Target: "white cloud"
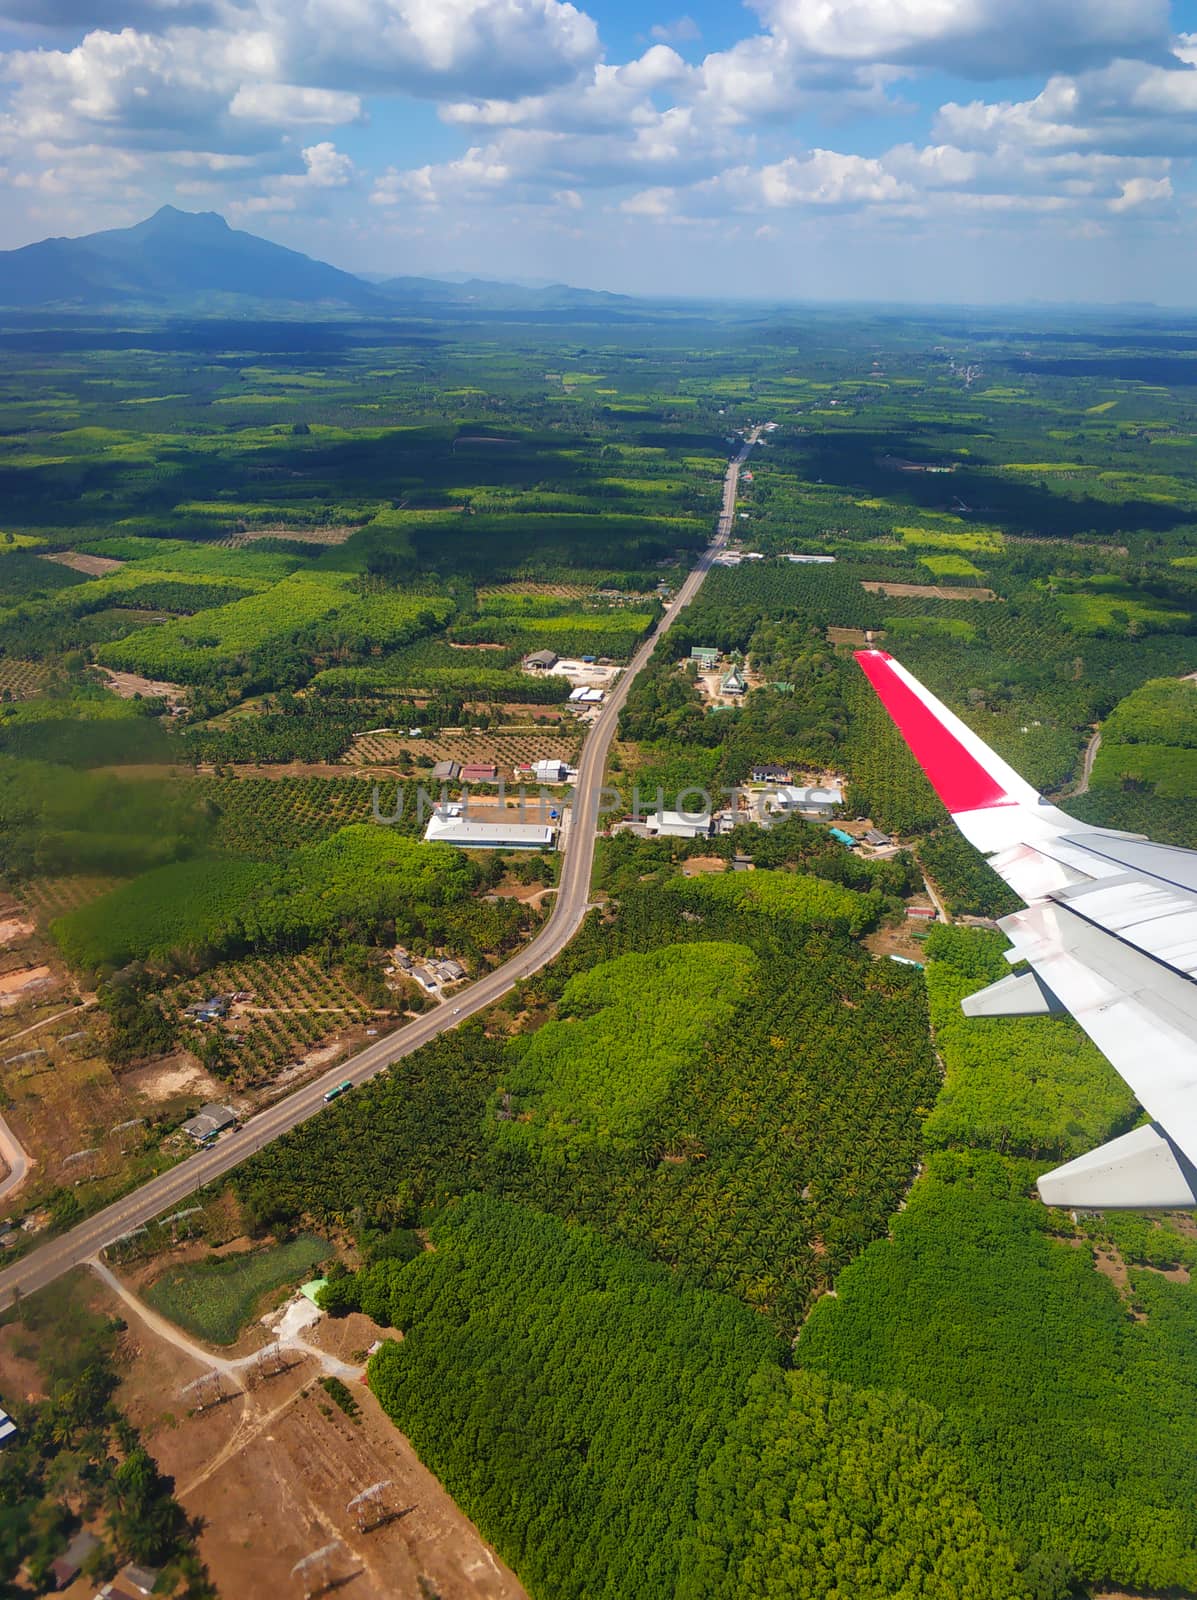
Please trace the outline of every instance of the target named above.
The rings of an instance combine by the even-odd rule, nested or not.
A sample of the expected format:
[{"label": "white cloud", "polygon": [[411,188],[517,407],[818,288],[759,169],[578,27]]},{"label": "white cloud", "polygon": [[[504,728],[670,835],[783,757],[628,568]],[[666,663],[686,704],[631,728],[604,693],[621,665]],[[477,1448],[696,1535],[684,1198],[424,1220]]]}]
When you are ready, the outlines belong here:
[{"label": "white cloud", "polygon": [[237,217],[290,212],[294,210],[296,203],[293,196],[276,194],[256,196],[230,201],[227,208],[230,214]]},{"label": "white cloud", "polygon": [[350,92],[277,83],[258,83],[240,86],[230,102],[230,116],[277,126],[321,125],[329,126],[357,121],[363,112],[359,95]]},{"label": "white cloud", "polygon": [[488,151],[474,147],[458,160],[437,166],[429,165],[405,172],[391,167],[376,183],[370,198],[372,204],[385,207],[407,204],[435,206],[447,198],[463,199],[479,192],[493,191],[506,184],[510,176],[510,169]]},{"label": "white cloud", "polygon": [[350,87],[358,91],[424,94],[478,94],[502,98],[538,93],[566,81],[600,57],[598,30],[589,15],[563,0],[257,0],[274,36],[279,39],[287,76],[298,82]]},{"label": "white cloud", "polygon": [[1108,202],[1108,210],[1115,212],[1123,212],[1163,206],[1173,199],[1173,191],[1170,178],[1165,176],[1158,179],[1139,177],[1130,178],[1123,183],[1119,195]]},{"label": "white cloud", "polygon": [[297,182],[319,188],[341,187],[350,182],[356,170],[353,162],[349,156],[339,151],[333,143],[325,141],[303,149],[301,153],[306,169],[304,176],[284,181]]},{"label": "white cloud", "polygon": [[650,30],[650,36],[656,41],[666,43],[681,43],[698,41],[702,36],[701,29],[695,20],[690,15],[683,15],[666,24],[654,24]]},{"label": "white cloud", "polygon": [[806,54],[841,61],[935,67],[982,79],[1079,67],[1121,56],[1163,53],[1169,37],[1168,0],[755,0],[756,8],[771,29]]}]

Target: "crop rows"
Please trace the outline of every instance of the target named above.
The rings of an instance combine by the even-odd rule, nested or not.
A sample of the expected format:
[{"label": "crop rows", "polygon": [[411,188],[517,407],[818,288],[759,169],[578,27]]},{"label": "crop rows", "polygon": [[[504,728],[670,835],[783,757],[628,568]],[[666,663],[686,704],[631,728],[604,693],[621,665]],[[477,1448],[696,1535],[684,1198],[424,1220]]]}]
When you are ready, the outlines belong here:
[{"label": "crop rows", "polygon": [[348,824],[370,820],[372,786],[357,778],[204,778],[195,780],[196,794],[219,810],[213,841],[223,849],[251,855],[286,850],[323,838]]}]

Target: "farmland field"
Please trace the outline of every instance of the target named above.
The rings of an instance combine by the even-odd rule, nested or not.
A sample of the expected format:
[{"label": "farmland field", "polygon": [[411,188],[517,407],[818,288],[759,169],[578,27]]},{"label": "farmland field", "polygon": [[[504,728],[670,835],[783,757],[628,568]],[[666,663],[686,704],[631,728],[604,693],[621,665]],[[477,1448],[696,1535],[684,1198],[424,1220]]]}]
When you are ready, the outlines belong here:
[{"label": "farmland field", "polygon": [[203,1260],[168,1270],[144,1291],[147,1302],[180,1328],[213,1345],[233,1344],[263,1298],[272,1291],[299,1284],[331,1253],[327,1240],[306,1233],[288,1242],[218,1259]]},{"label": "farmland field", "polygon": [[[749,426],[771,421],[741,478],[732,542],[742,561],[713,570],[630,689],[606,779],[619,790],[752,789],[712,838],[644,838],[634,824],[601,839],[591,912],[562,953],[495,1004],[269,1146],[203,1199],[198,1233],[223,1253],[160,1274],[150,1300],[199,1338],[231,1343],[265,1299],[337,1256],[329,1304],[403,1329],[370,1364],[373,1389],[534,1595],[700,1600],[796,1593],[1013,1600],[1194,1589],[1194,1392],[1190,1224],[1049,1216],[1031,1196],[1036,1172],[1135,1123],[1130,1094],[1069,1020],[968,1022],[958,1001],[1006,967],[1000,934],[924,925],[928,880],[953,917],[1000,918],[1013,897],[956,832],[851,657],[880,642],[1034,784],[1081,819],[1197,845],[1197,432],[1185,320],[1164,312],[867,312],[811,307],[639,311],[620,302],[581,314],[245,319],[158,317],[126,328],[13,320],[0,412],[0,742],[0,872],[12,900],[0,982],[31,985],[1,1010],[3,1109],[39,1164],[11,1214],[53,1232],[189,1149],[180,1121],[213,1098],[252,1113],[436,1000],[407,978],[395,947],[488,973],[544,923],[557,874],[551,859],[426,845],[413,801],[438,761],[495,763],[506,782],[538,757],[577,762],[584,735],[566,677],[522,670],[534,650],[627,662],[711,537],[725,464]],[[846,849],[821,821],[764,816],[762,768],[798,783],[843,783],[842,827],[883,829],[891,843]],[[1095,732],[1102,734],[1088,792],[1070,797]],[[290,1241],[238,1254],[224,1246],[268,1233]],[[734,665],[748,688],[711,695]]]}]

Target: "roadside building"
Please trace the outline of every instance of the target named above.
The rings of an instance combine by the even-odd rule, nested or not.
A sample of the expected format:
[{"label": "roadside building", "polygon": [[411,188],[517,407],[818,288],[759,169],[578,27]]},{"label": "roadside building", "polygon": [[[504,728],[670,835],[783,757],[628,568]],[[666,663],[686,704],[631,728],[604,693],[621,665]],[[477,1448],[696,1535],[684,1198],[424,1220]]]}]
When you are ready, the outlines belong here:
[{"label": "roadside building", "polygon": [[843,803],[843,792],[838,784],[808,786],[781,785],[769,799],[769,809],[777,815],[787,815],[794,814],[815,817],[831,816]]},{"label": "roadside building", "polygon": [[434,765],[431,776],[435,782],[455,782],[460,779],[462,772],[462,767],[459,762],[452,760],[442,760]]},{"label": "roadside building", "polygon": [[549,671],[557,664],[559,657],[555,652],[549,649],[543,649],[527,655],[523,662],[524,669],[532,671]]},{"label": "roadside building", "polygon": [[194,1116],[182,1124],[183,1131],[197,1144],[203,1144],[215,1138],[221,1133],[236,1126],[238,1121],[236,1112],[230,1107],[213,1103],[205,1106]]},{"label": "roadside building", "polygon": [[496,765],[492,763],[468,763],[461,768],[460,777],[461,781],[466,784],[484,782],[496,782],[498,777],[498,770]]},{"label": "roadside building", "polygon": [[712,829],[712,818],[710,813],[683,813],[666,809],[648,816],[645,820],[650,837],[699,838],[710,837]]},{"label": "roadside building", "polygon": [[437,808],[428,822],[424,836],[430,842],[443,842],[467,849],[500,849],[523,850],[548,849],[553,847],[556,831],[553,826],[517,823],[504,820],[478,821],[464,817],[459,808]]}]

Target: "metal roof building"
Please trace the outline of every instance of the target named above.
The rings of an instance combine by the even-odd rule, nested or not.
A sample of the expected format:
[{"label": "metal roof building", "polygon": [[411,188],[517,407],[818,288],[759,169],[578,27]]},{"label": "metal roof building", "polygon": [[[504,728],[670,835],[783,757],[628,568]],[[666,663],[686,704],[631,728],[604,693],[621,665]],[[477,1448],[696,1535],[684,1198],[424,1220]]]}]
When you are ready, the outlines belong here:
[{"label": "metal roof building", "polygon": [[661,837],[695,838],[709,837],[711,833],[712,818],[710,813],[687,813],[666,810],[649,815],[645,820],[650,835]]},{"label": "metal roof building", "polygon": [[238,1120],[236,1112],[229,1107],[213,1103],[204,1106],[197,1114],[183,1123],[182,1128],[195,1142],[201,1143],[236,1125]]},{"label": "metal roof building", "polygon": [[483,849],[547,849],[553,847],[556,831],[553,826],[502,821],[478,821],[459,815],[449,815],[436,810],[429,820],[424,836],[427,841],[448,843],[462,848]]}]

